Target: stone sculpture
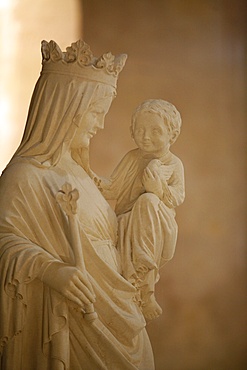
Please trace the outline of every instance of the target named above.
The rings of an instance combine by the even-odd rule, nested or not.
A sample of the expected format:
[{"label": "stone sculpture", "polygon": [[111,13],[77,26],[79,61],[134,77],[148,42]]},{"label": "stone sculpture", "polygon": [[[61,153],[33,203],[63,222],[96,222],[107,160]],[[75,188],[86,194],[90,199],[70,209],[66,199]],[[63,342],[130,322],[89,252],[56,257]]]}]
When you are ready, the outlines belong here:
[{"label": "stone sculpture", "polygon": [[109,52],[98,59],[94,57],[88,45],[81,41],[74,43],[63,53],[54,41],[43,41],[42,46],[43,64],[41,74],[35,87],[30,106],[25,130],[21,144],[0,178],[0,310],[1,370],[60,370],[139,369],[152,370],[154,366],[152,351],[145,327],[145,320],[136,300],[136,288],[122,275],[119,254],[117,250],[117,217],[86,171],[89,172],[88,151],[90,140],[98,129],[104,128],[104,118],[116,93],[117,78],[125,63],[126,55],[115,57]]},{"label": "stone sculpture", "polygon": [[91,176],[106,199],[116,199],[116,212],[119,224],[118,249],[120,253],[123,275],[136,289],[139,303],[145,318],[148,322],[163,313],[154,296],[155,285],[159,279],[159,269],[173,257],[177,239],[177,225],[175,219],[175,208],[183,202],[185,194],[184,187],[184,171],[182,162],[169,149],[179,135],[181,126],[181,117],[174,105],[163,100],[152,99],[143,102],[135,111],[132,117],[131,134],[138,148],[127,153],[114,171],[110,179],[101,178],[91,171]]}]

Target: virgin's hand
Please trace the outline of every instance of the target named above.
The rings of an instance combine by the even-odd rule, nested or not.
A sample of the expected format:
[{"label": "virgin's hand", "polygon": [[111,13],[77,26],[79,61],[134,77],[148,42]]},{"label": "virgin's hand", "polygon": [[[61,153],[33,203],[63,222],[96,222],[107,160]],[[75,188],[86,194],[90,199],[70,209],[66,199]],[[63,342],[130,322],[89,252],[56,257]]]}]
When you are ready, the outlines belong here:
[{"label": "virgin's hand", "polygon": [[156,171],[152,172],[149,168],[146,168],[144,171],[143,177],[142,181],[145,188],[146,192],[154,193],[156,195],[160,198],[162,198],[163,194],[162,182],[159,176]]},{"label": "virgin's hand", "polygon": [[88,279],[87,276],[75,267],[58,262],[53,262],[55,263],[50,264],[42,275],[41,280],[51,288],[62,294],[66,298],[80,306],[88,305],[89,304],[95,302],[95,295],[92,288],[91,284]]}]

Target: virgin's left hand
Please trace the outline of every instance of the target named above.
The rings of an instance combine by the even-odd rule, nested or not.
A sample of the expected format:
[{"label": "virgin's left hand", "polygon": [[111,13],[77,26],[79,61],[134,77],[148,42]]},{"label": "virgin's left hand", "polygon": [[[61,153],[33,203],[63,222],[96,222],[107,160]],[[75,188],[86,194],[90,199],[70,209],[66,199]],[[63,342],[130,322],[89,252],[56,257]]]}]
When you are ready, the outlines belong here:
[{"label": "virgin's left hand", "polygon": [[161,180],[157,172],[155,171],[152,172],[149,168],[146,168],[144,171],[143,177],[142,181],[146,191],[152,193],[156,195],[161,199],[163,195],[163,191],[162,184]]}]

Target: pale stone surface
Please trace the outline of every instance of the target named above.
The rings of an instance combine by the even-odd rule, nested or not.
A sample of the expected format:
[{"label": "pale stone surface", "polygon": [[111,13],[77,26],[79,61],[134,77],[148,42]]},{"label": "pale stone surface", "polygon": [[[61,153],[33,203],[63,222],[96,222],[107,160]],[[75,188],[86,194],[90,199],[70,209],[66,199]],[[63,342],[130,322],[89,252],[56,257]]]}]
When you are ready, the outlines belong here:
[{"label": "pale stone surface", "polygon": [[145,320],[136,300],[136,288],[122,276],[119,255],[117,248],[117,217],[85,170],[89,171],[88,154],[90,140],[100,128],[104,128],[104,118],[116,93],[117,76],[125,64],[126,55],[115,57],[110,53],[95,59],[88,46],[81,41],[76,42],[63,53],[54,41],[42,41],[43,68],[32,97],[26,127],[21,144],[0,178],[0,225],[1,229],[0,250],[0,298],[1,369],[8,370],[26,370],[132,369],[152,370],[154,366],[152,351],[145,327]]},{"label": "pale stone surface", "polygon": [[177,240],[177,225],[175,219],[175,208],[183,202],[185,194],[184,183],[184,172],[182,163],[175,155],[170,152],[170,147],[176,140],[180,132],[181,122],[180,114],[172,104],[160,99],[149,99],[138,106],[132,117],[131,134],[138,148],[127,153],[114,171],[110,179],[100,178],[92,172],[91,176],[107,200],[116,200],[116,213],[118,217],[119,228],[118,235],[118,249],[120,253],[123,276],[135,286],[138,292],[138,299],[145,318],[148,322],[162,314],[162,309],[157,302],[154,295],[155,285],[159,279],[159,269],[173,257]]}]

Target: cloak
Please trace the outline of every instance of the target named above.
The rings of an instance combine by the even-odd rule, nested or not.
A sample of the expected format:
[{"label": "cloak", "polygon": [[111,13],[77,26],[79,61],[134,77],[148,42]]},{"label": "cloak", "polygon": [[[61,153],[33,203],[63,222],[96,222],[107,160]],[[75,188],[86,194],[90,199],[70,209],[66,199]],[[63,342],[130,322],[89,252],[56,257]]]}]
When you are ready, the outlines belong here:
[{"label": "cloak", "polygon": [[[135,288],[119,274],[119,259],[116,248],[117,234],[117,222],[115,214],[84,170],[74,162],[74,166],[68,166],[65,159],[61,159],[56,166],[51,167],[37,166],[28,158],[20,158],[7,168],[0,179],[0,270],[0,306],[1,370],[8,370],[35,370],[124,369],[153,369],[153,356],[145,328],[145,321],[135,301]],[[78,226],[87,236],[89,243],[82,245],[86,268],[96,296],[95,309],[99,317],[91,325],[74,306],[61,295],[44,284],[37,278],[41,271],[52,261],[62,261],[73,264],[73,252],[70,242],[70,232],[67,219],[55,198],[57,193],[66,181],[79,190],[78,213]]]}]

